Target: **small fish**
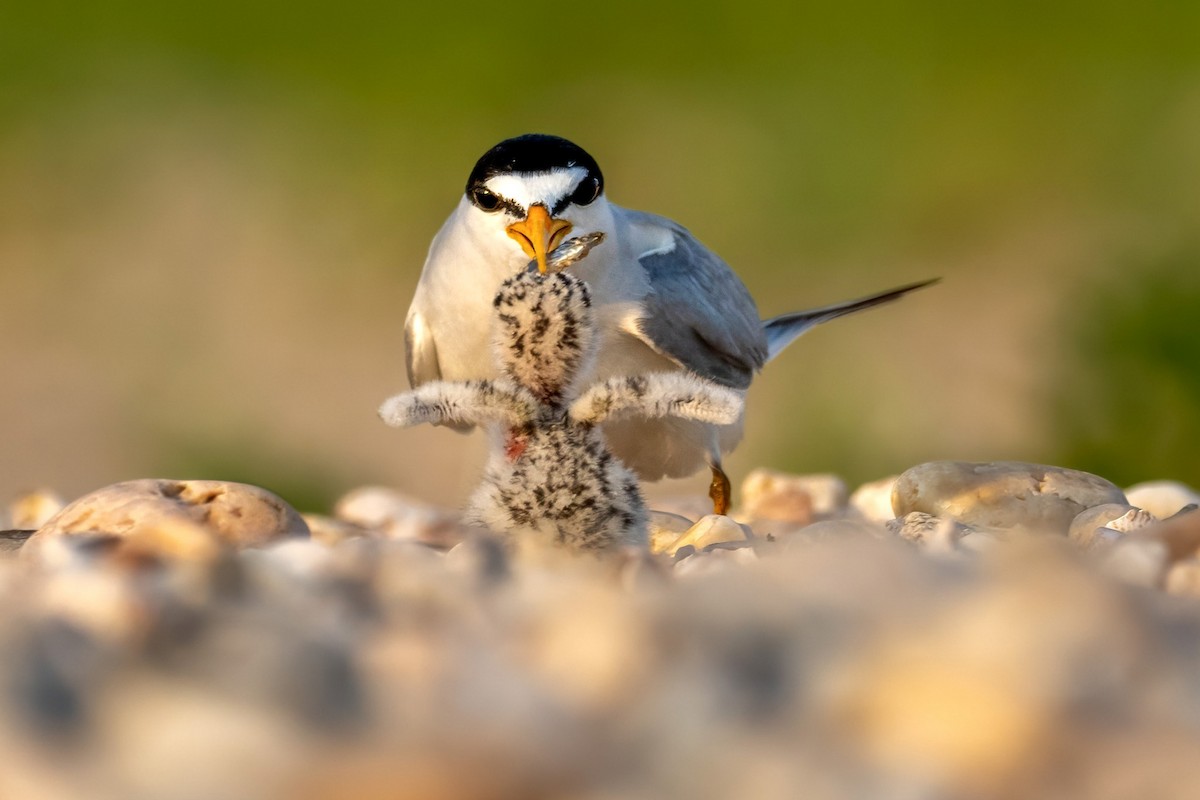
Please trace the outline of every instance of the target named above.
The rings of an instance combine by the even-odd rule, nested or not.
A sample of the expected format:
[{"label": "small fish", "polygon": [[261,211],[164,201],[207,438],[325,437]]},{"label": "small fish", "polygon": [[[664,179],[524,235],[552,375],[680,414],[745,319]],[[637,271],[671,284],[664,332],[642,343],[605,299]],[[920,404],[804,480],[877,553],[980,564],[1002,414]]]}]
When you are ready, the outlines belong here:
[{"label": "small fish", "polygon": [[[598,231],[569,239],[565,241],[548,254],[547,261],[547,273],[556,273],[561,271],[583,259],[591,249],[601,242],[606,236],[603,232]],[[538,272],[538,267],[536,260],[531,260],[526,268],[526,272]]]}]

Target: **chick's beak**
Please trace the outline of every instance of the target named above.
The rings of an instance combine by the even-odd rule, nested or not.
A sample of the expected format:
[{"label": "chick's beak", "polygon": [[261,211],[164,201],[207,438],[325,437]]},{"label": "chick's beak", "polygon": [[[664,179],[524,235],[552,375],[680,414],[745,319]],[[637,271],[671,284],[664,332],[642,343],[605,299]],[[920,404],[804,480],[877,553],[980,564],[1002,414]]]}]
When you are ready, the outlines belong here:
[{"label": "chick's beak", "polygon": [[518,242],[526,254],[537,261],[539,271],[544,274],[547,269],[547,254],[556,247],[573,227],[567,220],[552,218],[543,204],[534,204],[530,208],[525,220],[510,225],[505,229],[509,236]]}]

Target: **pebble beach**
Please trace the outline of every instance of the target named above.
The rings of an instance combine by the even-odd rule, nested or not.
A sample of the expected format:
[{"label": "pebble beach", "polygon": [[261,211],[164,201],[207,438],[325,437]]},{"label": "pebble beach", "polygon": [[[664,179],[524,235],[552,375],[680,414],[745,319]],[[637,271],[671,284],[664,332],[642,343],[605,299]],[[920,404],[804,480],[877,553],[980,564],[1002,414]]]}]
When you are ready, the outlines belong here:
[{"label": "pebble beach", "polygon": [[458,513],[383,486],[354,489],[322,514],[302,514],[265,488],[212,480],[136,480],[66,499],[44,489],[12,499],[0,516],[0,711],[0,798],[120,800],[403,798],[572,798],[1165,798],[1194,798],[1200,776],[1200,491],[1168,480],[1121,488],[1098,476],[1059,467],[1013,462],[932,462],[853,488],[834,475],[790,475],[761,468],[745,476],[730,517],[704,515],[702,497],[654,502],[649,549],[625,548],[600,557],[507,540],[462,525]]}]

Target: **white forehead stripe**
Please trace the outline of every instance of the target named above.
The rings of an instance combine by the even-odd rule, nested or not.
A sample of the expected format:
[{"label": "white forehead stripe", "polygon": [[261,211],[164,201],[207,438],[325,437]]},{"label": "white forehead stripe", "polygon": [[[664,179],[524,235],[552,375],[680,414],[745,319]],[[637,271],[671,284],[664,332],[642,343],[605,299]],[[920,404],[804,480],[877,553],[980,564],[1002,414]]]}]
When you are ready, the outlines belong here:
[{"label": "white forehead stripe", "polygon": [[512,173],[493,176],[485,182],[485,186],[494,193],[513,201],[527,210],[534,203],[542,203],[551,208],[561,199],[573,191],[578,184],[588,173],[584,167],[573,166],[534,173]]}]

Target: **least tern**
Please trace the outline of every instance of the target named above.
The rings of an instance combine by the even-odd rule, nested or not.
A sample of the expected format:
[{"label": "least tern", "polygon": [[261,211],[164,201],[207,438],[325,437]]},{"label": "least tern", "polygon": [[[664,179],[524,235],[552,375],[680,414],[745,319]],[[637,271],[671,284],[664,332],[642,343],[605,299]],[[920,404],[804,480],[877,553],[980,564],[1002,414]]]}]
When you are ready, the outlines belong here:
[{"label": "least tern", "polygon": [[[544,273],[550,253],[568,237],[602,232],[606,240],[570,269],[590,286],[599,340],[590,380],[670,370],[690,372],[720,385],[745,391],[758,371],[796,338],[819,323],[895,300],[934,281],[923,281],[859,299],[761,320],[751,294],[730,267],[680,224],[654,214],[622,208],[607,199],[603,173],[593,157],[569,140],[545,134],[527,134],[503,141],[485,153],[474,166],[457,206],[434,237],[405,324],[407,373],[412,388],[438,379],[456,381],[496,377],[498,371],[489,346],[492,302],[498,286],[533,260]],[[603,428],[611,449],[644,480],[689,476],[707,463],[712,473],[710,492],[716,513],[727,512],[732,491],[720,459],[741,440],[743,421],[720,425],[675,418],[611,420]]]}]

